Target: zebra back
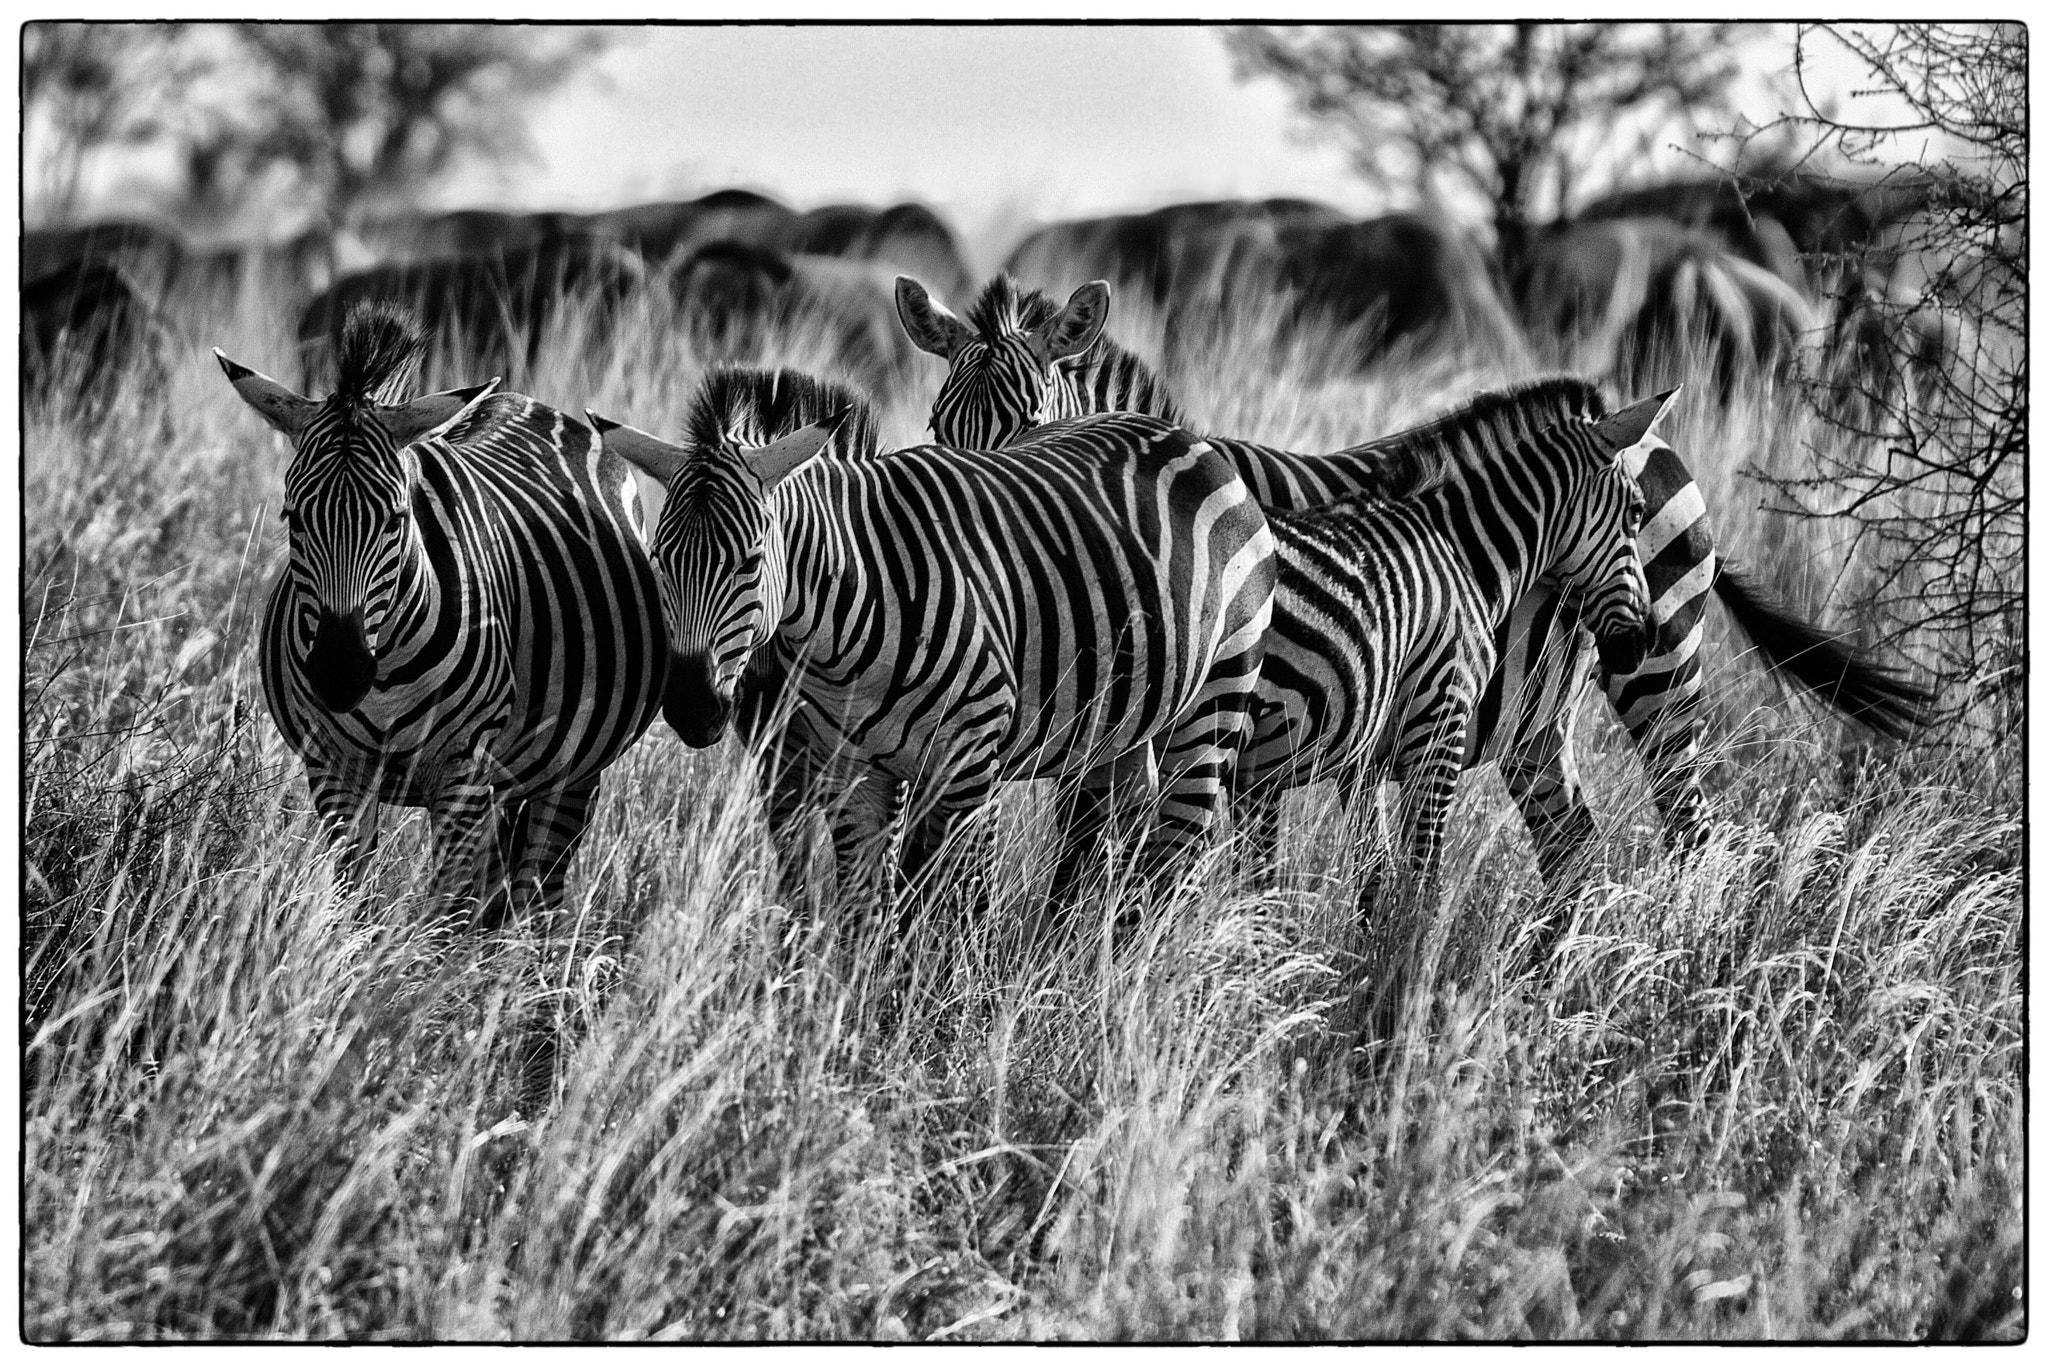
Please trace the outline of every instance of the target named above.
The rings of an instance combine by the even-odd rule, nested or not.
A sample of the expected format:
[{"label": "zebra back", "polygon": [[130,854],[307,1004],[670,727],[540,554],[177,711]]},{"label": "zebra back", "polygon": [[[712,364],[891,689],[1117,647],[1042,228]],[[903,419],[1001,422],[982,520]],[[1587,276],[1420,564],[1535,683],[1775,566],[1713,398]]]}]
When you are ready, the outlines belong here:
[{"label": "zebra back", "polygon": [[1608,414],[1605,399],[1595,385],[1576,376],[1542,377],[1501,390],[1480,393],[1460,407],[1399,432],[1327,454],[1301,454],[1247,441],[1211,437],[1212,443],[1230,457],[1263,506],[1278,510],[1300,510],[1336,499],[1362,495],[1401,499],[1437,486],[1457,468],[1473,468],[1499,450],[1512,450],[1539,432],[1568,420],[1596,420]]}]

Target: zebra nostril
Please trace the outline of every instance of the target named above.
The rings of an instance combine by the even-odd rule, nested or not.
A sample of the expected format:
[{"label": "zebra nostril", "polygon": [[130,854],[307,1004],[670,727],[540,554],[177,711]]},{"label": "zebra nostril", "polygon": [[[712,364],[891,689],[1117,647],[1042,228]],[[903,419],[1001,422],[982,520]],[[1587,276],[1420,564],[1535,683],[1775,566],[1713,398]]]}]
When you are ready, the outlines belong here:
[{"label": "zebra nostril", "polygon": [[317,699],[331,712],[342,712],[355,708],[375,683],[376,667],[373,642],[365,636],[360,609],[345,616],[322,609],[314,638],[304,661],[304,674]]},{"label": "zebra nostril", "polygon": [[709,653],[698,651],[672,659],[670,680],[663,702],[663,716],[675,732],[691,747],[706,747],[721,738],[728,725],[733,706],[731,693],[719,687],[715,663]]},{"label": "zebra nostril", "polygon": [[1650,649],[1652,638],[1651,623],[1646,615],[1624,625],[1596,635],[1596,648],[1602,665],[1612,673],[1626,675],[1640,668]]}]

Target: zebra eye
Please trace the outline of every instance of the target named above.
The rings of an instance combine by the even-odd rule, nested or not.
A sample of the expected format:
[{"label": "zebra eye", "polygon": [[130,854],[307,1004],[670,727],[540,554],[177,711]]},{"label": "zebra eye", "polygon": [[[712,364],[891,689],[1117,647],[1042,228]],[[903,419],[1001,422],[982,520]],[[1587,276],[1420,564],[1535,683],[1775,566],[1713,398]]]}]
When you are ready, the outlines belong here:
[{"label": "zebra eye", "polygon": [[278,514],[280,521],[288,528],[296,526],[297,520],[294,510],[289,507],[280,507]]}]

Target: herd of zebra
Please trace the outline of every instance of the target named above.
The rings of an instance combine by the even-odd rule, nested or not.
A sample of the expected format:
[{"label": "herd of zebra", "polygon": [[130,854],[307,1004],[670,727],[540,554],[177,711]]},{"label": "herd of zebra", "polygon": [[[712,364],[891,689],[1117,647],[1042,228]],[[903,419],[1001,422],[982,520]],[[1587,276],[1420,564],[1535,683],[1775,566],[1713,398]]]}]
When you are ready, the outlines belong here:
[{"label": "herd of zebra", "polygon": [[[715,745],[735,726],[763,751],[771,830],[785,849],[825,815],[845,905],[900,904],[1002,783],[1054,778],[1059,846],[1050,901],[1070,906],[1118,821],[1129,821],[1146,877],[1164,879],[1230,823],[1262,857],[1275,850],[1281,792],[1328,779],[1357,801],[1391,778],[1400,788],[1395,906],[1433,896],[1449,800],[1460,770],[1495,762],[1529,825],[1546,883],[1567,890],[1585,875],[1596,828],[1572,756],[1574,701],[1593,670],[1642,758],[1671,843],[1690,845],[1707,825],[1699,740],[1704,605],[1717,595],[1769,664],[1875,731],[1904,736],[1926,720],[1932,697],[1898,671],[1803,619],[1727,560],[1684,461],[1655,431],[1675,393],[1611,409],[1595,383],[1557,376],[1478,396],[1425,424],[1327,454],[1301,454],[1192,430],[1161,378],[1107,335],[1110,287],[1085,283],[1064,303],[998,275],[958,317],[913,278],[897,279],[894,303],[908,341],[948,364],[925,445],[883,452],[868,401],[852,388],[788,370],[718,366],[700,381],[680,431],[653,433],[586,411],[587,422],[491,383],[413,397],[426,333],[405,306],[356,301],[339,325],[331,395],[317,400],[214,352],[239,396],[293,445],[281,507],[290,553],[262,624],[261,667],[267,703],[353,873],[376,844],[380,804],[426,808],[434,844],[436,911],[488,925],[554,908],[603,776],[660,714],[689,746]],[[646,527],[633,470],[665,488],[657,525]]]}]

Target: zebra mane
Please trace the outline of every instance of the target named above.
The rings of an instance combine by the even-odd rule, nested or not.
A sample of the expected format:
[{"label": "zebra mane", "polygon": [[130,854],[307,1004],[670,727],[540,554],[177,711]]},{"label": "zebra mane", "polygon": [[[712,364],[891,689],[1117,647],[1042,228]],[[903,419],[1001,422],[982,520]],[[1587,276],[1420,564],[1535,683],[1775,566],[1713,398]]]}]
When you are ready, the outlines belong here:
[{"label": "zebra mane", "polygon": [[841,425],[834,448],[843,457],[860,456],[876,449],[877,433],[873,414],[866,400],[846,385],[815,378],[795,370],[722,367],[710,371],[694,396],[685,426],[686,448],[702,453],[720,450],[732,441],[755,447],[850,409],[848,419]]},{"label": "zebra mane", "polygon": [[[1108,379],[1118,398],[1117,410],[1144,413],[1179,425],[1184,418],[1167,385],[1146,361],[1113,340],[1105,329],[1085,352],[1067,358],[1057,366],[1084,387],[1098,376]],[[992,345],[1006,335],[1035,328],[1055,316],[1063,305],[1039,289],[1023,287],[1006,272],[991,278],[967,310],[966,320],[983,342]]]},{"label": "zebra mane", "polygon": [[1442,485],[1457,466],[1471,467],[1501,448],[1516,445],[1535,434],[1567,420],[1596,420],[1607,415],[1607,403],[1595,384],[1575,376],[1546,376],[1497,391],[1482,392],[1460,407],[1405,430],[1338,453],[1363,459],[1373,468],[1362,473],[1357,492],[1391,500],[1407,499]]},{"label": "zebra mane", "polygon": [[426,348],[426,337],[413,312],[404,305],[386,300],[364,300],[352,304],[345,315],[336,344],[338,378],[335,395],[349,409],[392,404],[402,400],[413,386]]},{"label": "zebra mane", "polygon": [[1041,290],[1023,288],[1008,273],[1000,273],[989,280],[966,311],[966,320],[984,342],[993,343],[1012,332],[1031,329],[1045,322],[1057,313],[1059,305]]}]

